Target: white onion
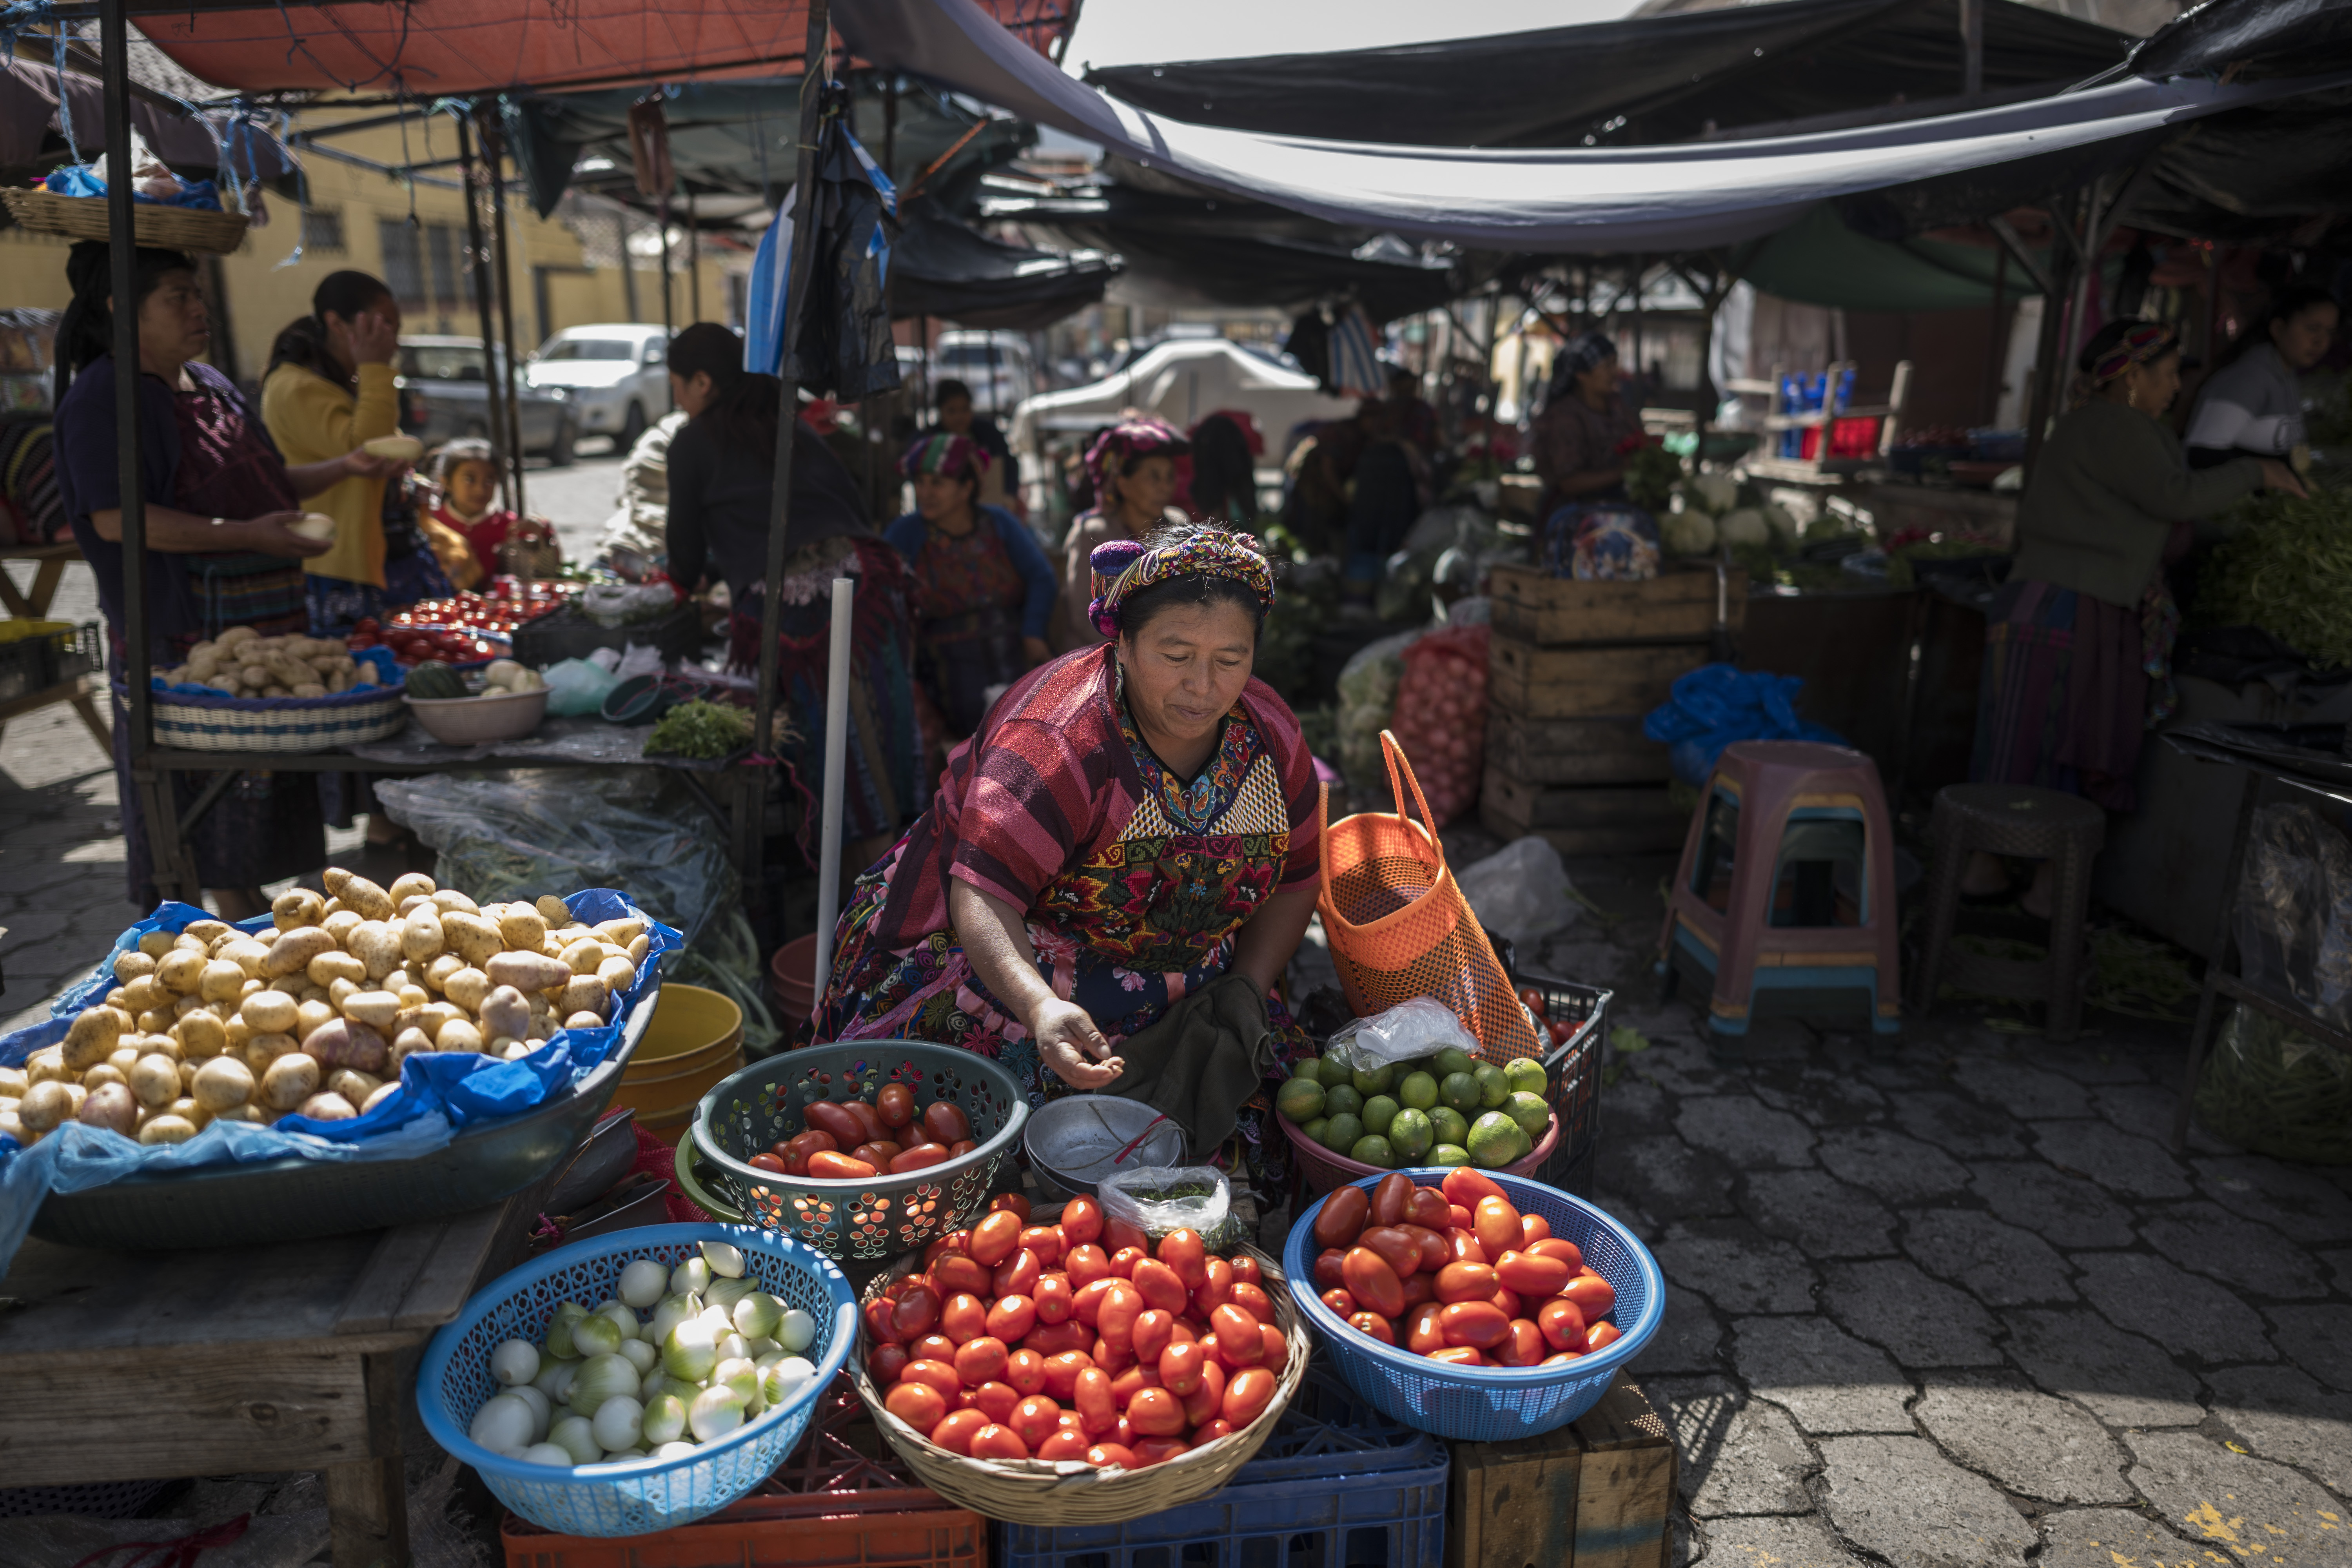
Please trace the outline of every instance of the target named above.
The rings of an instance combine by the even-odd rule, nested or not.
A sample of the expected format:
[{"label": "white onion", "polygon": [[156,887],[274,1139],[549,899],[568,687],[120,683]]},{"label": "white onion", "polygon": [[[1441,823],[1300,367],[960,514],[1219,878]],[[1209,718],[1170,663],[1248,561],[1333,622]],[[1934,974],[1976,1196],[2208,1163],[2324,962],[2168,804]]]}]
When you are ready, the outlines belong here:
[{"label": "white onion", "polygon": [[601,1357],[616,1352],[623,1338],[618,1329],[607,1317],[591,1314],[570,1326],[572,1345],[579,1355],[591,1358]]},{"label": "white onion", "polygon": [[536,1442],[544,1438],[551,1422],[551,1405],[547,1396],[535,1386],[527,1384],[508,1391],[509,1395],[521,1400],[532,1409],[533,1426],[530,1441]]},{"label": "white onion", "polygon": [[537,1348],[524,1340],[511,1339],[501,1342],[491,1353],[490,1369],[494,1379],[502,1385],[509,1388],[531,1383],[539,1374],[541,1358]]},{"label": "white onion", "polygon": [[547,1353],[560,1360],[576,1360],[583,1353],[573,1347],[572,1328],[588,1316],[588,1310],[575,1302],[564,1301],[553,1310],[544,1342]]},{"label": "white onion", "polygon": [[653,1308],[667,1291],[668,1270],[654,1259],[639,1259],[628,1264],[620,1276],[617,1292],[620,1300],[633,1308],[641,1310]]},{"label": "white onion", "polygon": [[592,1433],[602,1450],[609,1452],[635,1447],[642,1435],[643,1406],[633,1396],[618,1395],[607,1400],[598,1408],[591,1421]]},{"label": "white onion", "polygon": [[552,1442],[542,1442],[529,1447],[514,1457],[526,1463],[558,1468],[572,1468],[577,1461],[570,1451]]},{"label": "white onion", "polygon": [[669,1288],[673,1293],[688,1293],[698,1295],[709,1289],[713,1272],[706,1260],[699,1257],[692,1257],[679,1263],[670,1274]]},{"label": "white onion", "polygon": [[699,1300],[690,1294],[680,1293],[667,1296],[655,1308],[645,1334],[646,1340],[657,1347],[667,1340],[675,1324],[698,1317],[703,1309]]},{"label": "white onion", "polygon": [[594,1438],[590,1419],[572,1414],[556,1421],[551,1430],[548,1441],[550,1445],[562,1448],[571,1457],[571,1463],[588,1464],[601,1458],[603,1450]]},{"label": "white onion", "polygon": [[698,1320],[676,1325],[662,1346],[664,1369],[672,1376],[697,1382],[708,1377],[718,1361],[717,1336],[707,1322]]},{"label": "white onion", "polygon": [[600,1355],[582,1364],[580,1372],[567,1394],[565,1403],[573,1413],[589,1417],[609,1399],[618,1394],[635,1395],[642,1384],[642,1375],[628,1360],[616,1353]]},{"label": "white onion", "polygon": [[732,1318],[736,1331],[747,1340],[764,1339],[773,1335],[782,1319],[782,1303],[772,1295],[755,1290],[746,1295],[734,1305]]},{"label": "white onion", "polygon": [[773,1338],[760,1338],[747,1341],[745,1356],[762,1365],[785,1353],[782,1346]]},{"label": "white onion", "polygon": [[799,1308],[790,1308],[783,1311],[773,1336],[782,1348],[794,1353],[805,1352],[814,1342],[816,1328],[815,1321],[810,1313]]},{"label": "white onion", "polygon": [[739,1301],[758,1289],[757,1282],[739,1278],[721,1278],[714,1280],[704,1297],[706,1307],[731,1313]]},{"label": "white onion", "polygon": [[688,1414],[688,1426],[698,1442],[710,1442],[739,1428],[745,1420],[744,1402],[735,1391],[723,1385],[705,1389],[694,1401]]},{"label": "white onion", "polygon": [[674,1394],[663,1393],[645,1402],[641,1421],[643,1440],[659,1448],[678,1439],[687,1428],[688,1413],[686,1402]]},{"label": "white onion", "polygon": [[750,1361],[740,1358],[721,1359],[714,1369],[709,1386],[729,1388],[744,1401],[747,1415],[757,1414],[762,1404],[760,1395],[760,1369]]},{"label": "white onion", "polygon": [[652,1457],[656,1459],[668,1460],[696,1457],[698,1451],[695,1444],[688,1441],[672,1441],[659,1446],[655,1449]]},{"label": "white onion", "polygon": [[717,1336],[717,1352],[720,1360],[740,1359],[750,1360],[748,1341],[730,1328],[719,1331]]},{"label": "white onion", "polygon": [[669,1380],[657,1363],[646,1373],[642,1380],[638,1394],[641,1403],[648,1405],[667,1388]]},{"label": "white onion", "polygon": [[659,1364],[659,1352],[654,1345],[642,1339],[625,1340],[619,1347],[619,1353],[635,1368],[641,1377]]},{"label": "white onion", "polygon": [[743,1256],[740,1249],[730,1244],[708,1240],[698,1243],[700,1254],[713,1274],[731,1279],[739,1279],[744,1276],[746,1267]]},{"label": "white onion", "polygon": [[635,1310],[627,1305],[616,1300],[599,1306],[595,1315],[611,1322],[618,1331],[620,1338],[624,1342],[643,1337],[643,1328]]},{"label": "white onion", "polygon": [[761,1389],[765,1405],[772,1407],[782,1405],[814,1379],[817,1372],[813,1363],[799,1356],[789,1356],[761,1370]]},{"label": "white onion", "polygon": [[529,1404],[504,1393],[485,1403],[469,1426],[468,1436],[473,1442],[501,1455],[529,1447],[534,1437],[534,1415]]},{"label": "white onion", "polygon": [[551,1361],[545,1363],[532,1384],[551,1403],[562,1403],[581,1364],[576,1361]]}]

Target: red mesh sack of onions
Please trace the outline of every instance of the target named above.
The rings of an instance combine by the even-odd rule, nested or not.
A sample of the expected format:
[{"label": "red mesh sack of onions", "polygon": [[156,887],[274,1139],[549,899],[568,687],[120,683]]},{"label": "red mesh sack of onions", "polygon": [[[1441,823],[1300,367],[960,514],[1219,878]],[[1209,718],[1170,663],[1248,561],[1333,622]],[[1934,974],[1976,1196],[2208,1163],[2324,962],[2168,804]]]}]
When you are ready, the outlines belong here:
[{"label": "red mesh sack of onions", "polygon": [[1481,782],[1487,702],[1489,626],[1481,625],[1449,628],[1427,634],[1405,649],[1391,729],[1403,747],[1438,826],[1452,820],[1476,801]]}]

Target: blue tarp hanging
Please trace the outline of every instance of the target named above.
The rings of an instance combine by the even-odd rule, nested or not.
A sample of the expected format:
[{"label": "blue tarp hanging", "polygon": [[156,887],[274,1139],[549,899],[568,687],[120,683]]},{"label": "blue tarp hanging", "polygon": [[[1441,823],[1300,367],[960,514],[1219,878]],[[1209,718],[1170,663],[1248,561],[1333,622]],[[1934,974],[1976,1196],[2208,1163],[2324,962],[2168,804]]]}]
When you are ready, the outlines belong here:
[{"label": "blue tarp hanging", "polygon": [[891,219],[897,216],[897,194],[894,185],[848,129],[845,114],[848,95],[838,83],[826,85],[821,115],[812,217],[816,254],[811,275],[812,289],[787,364],[783,334],[798,192],[793,194],[762,238],[752,266],[745,337],[747,371],[790,375],[806,391],[848,402],[895,389],[901,380],[891,331],[887,292]]}]

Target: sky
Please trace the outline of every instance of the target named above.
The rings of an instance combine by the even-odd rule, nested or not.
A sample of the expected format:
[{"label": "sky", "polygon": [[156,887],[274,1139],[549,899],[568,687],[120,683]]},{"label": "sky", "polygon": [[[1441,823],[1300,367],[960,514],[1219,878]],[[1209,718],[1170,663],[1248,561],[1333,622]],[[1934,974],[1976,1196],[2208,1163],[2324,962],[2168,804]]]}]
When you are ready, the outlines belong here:
[{"label": "sky", "polygon": [[1180,8],[1158,0],[1086,0],[1064,59],[1074,74],[1087,67],[1328,51],[1339,48],[1377,47],[1616,20],[1634,11],[1640,0],[1461,0],[1438,7],[1424,0],[1352,0],[1342,7],[1291,0],[1193,0]]}]

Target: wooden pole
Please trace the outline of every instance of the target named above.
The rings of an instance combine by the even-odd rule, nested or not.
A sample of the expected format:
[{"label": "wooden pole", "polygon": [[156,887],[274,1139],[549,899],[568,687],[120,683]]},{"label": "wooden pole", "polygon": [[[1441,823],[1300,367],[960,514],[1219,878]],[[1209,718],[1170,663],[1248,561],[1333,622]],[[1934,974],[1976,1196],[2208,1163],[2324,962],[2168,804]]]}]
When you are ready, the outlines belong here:
[{"label": "wooden pole", "polygon": [[851,659],[856,581],[839,576],[832,584],[830,637],[824,740],[815,965],[817,996],[823,995],[823,981],[830,972],[839,901],[839,885],[844,824],[849,666]]},{"label": "wooden pole", "polygon": [[[501,455],[514,452],[517,444],[507,435],[502,404],[490,374],[497,342],[490,288],[491,263],[480,216],[481,172],[475,156],[470,116],[461,114],[457,117],[461,166],[466,200],[467,241],[484,358],[486,416],[494,451]],[[509,509],[520,514],[521,503],[509,467],[504,462],[495,464]],[[623,260],[626,266],[625,244]]]},{"label": "wooden pole", "polygon": [[150,667],[154,658],[149,637],[144,501],[139,404],[143,377],[140,365],[135,294],[135,223],[132,180],[129,177],[131,136],[125,0],[100,0],[101,71],[109,174],[106,196],[110,229],[110,311],[117,437],[117,477],[124,589],[123,610],[130,756],[135,768],[152,747]]}]

